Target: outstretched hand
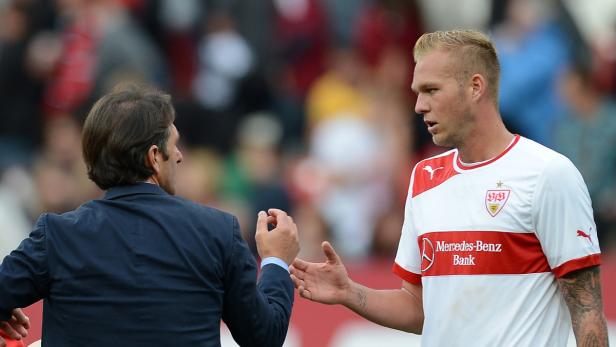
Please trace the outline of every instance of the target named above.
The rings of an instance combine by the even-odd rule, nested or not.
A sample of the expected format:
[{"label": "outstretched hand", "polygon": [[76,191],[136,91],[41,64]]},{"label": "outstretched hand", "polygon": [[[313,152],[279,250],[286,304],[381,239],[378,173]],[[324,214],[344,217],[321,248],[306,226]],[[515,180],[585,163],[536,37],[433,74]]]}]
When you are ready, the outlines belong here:
[{"label": "outstretched hand", "polygon": [[322,243],[322,248],[326,258],[326,262],[322,263],[312,263],[297,258],[290,267],[291,277],[300,296],[310,300],[326,304],[344,304],[348,299],[350,288],[352,283],[344,266],[341,260],[329,242],[326,241]]},{"label": "outstretched hand", "polygon": [[[14,340],[20,340],[28,335],[28,330],[30,326],[29,318],[25,315],[21,309],[15,309],[10,320],[8,321],[0,321],[0,330],[8,337]],[[6,346],[6,342],[0,335],[0,347]]]}]

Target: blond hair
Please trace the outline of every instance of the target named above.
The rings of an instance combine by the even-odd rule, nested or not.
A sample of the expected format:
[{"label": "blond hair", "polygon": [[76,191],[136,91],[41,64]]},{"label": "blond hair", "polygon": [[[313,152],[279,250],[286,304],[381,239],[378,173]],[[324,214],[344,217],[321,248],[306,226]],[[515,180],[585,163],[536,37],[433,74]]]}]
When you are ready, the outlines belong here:
[{"label": "blond hair", "polygon": [[488,91],[496,103],[498,99],[498,90],[500,70],[500,66],[495,48],[488,36],[478,31],[472,30],[451,30],[449,31],[439,31],[423,34],[416,43],[413,52],[415,62],[417,62],[428,52],[438,49],[443,49],[453,53],[458,63],[456,77],[459,82],[469,78],[474,74],[478,73],[484,76],[488,82]]}]

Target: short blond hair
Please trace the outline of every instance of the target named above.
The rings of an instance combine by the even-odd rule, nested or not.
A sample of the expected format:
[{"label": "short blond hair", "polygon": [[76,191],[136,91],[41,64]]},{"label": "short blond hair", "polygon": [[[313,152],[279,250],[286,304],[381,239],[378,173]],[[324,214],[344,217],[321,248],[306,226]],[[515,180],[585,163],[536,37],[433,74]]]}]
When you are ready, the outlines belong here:
[{"label": "short blond hair", "polygon": [[439,31],[423,34],[416,43],[413,52],[415,62],[417,62],[428,52],[438,49],[443,49],[454,53],[458,63],[456,77],[460,81],[468,78],[474,74],[478,73],[484,76],[488,82],[488,90],[496,104],[498,99],[498,90],[500,71],[500,65],[495,47],[488,36],[476,30],[452,30],[448,31]]}]

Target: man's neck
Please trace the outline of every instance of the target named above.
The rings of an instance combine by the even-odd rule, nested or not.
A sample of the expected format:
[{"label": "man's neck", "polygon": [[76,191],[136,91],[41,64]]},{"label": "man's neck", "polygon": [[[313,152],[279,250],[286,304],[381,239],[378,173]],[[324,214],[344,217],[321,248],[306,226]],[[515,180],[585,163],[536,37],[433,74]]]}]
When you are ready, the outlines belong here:
[{"label": "man's neck", "polygon": [[458,147],[459,157],[462,162],[469,163],[475,163],[489,160],[501,154],[512,142],[514,135],[507,130],[499,117],[498,121],[490,122],[485,122],[483,126],[479,127],[471,134],[468,137],[463,145]]}]

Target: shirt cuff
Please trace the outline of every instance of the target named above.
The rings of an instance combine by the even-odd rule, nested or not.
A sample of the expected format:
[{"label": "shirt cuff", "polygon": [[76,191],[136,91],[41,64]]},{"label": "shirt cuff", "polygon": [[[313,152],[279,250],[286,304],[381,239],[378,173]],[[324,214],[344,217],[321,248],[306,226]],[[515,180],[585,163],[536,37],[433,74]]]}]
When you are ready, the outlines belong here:
[{"label": "shirt cuff", "polygon": [[288,273],[289,271],[289,266],[282,259],[275,257],[267,257],[263,259],[262,258],[261,266],[261,270],[265,265],[272,264],[273,264],[281,267],[287,271]]}]

